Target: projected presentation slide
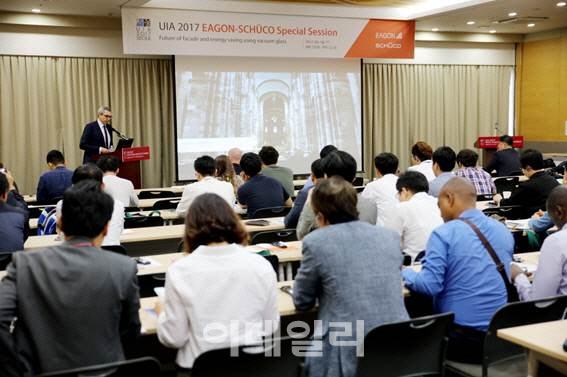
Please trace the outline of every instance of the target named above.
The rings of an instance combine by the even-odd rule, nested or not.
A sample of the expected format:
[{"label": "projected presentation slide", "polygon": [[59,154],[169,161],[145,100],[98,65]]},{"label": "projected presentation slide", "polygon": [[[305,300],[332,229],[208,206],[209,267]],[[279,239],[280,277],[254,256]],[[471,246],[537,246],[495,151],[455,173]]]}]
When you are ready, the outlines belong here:
[{"label": "projected presentation slide", "polygon": [[245,152],[257,152],[266,144],[276,148],[280,154],[278,165],[289,167],[296,174],[309,174],[311,162],[318,158],[320,149],[325,145],[332,144],[352,154],[361,170],[361,96],[360,59],[290,59],[175,56],[178,180],[195,180],[193,163],[196,158],[205,154],[214,157],[226,153],[231,147],[238,147]]}]

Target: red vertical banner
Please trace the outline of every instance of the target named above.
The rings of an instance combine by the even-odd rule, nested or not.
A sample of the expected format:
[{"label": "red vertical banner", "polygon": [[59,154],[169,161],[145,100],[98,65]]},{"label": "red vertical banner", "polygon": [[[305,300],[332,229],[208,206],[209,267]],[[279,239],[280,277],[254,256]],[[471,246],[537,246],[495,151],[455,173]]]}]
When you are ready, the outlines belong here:
[{"label": "red vertical banner", "polygon": [[415,21],[380,20],[372,19],[366,25],[345,56],[355,58],[414,58],[415,38]]}]

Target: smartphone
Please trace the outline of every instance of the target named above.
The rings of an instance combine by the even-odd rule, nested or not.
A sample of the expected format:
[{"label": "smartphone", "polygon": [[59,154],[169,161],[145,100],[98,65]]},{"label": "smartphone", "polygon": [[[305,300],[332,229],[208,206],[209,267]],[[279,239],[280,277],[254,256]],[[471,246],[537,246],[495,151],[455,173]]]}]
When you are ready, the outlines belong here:
[{"label": "smartphone", "polygon": [[277,242],[272,242],[272,245],[280,248],[287,248],[287,244],[281,241],[275,241]]},{"label": "smartphone", "polygon": [[137,262],[136,263],[143,265],[147,265],[151,263],[151,261],[145,259],[140,257],[135,258],[133,259]]}]

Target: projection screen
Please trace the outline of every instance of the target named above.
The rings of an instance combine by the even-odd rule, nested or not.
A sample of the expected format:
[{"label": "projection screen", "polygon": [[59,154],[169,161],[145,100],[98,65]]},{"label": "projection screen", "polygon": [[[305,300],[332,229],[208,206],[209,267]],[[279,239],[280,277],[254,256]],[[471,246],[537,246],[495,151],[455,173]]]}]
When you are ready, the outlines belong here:
[{"label": "projection screen", "polygon": [[273,145],[280,153],[278,165],[289,167],[296,174],[309,174],[311,162],[318,158],[320,149],[325,145],[332,144],[352,154],[357,162],[357,167],[361,171],[362,142],[361,119],[361,67],[359,59],[307,59],[208,57],[175,56],[177,178],[181,181],[195,179],[193,163],[196,158],[204,154],[214,156],[227,153],[231,147],[238,147],[245,152],[258,152],[263,145]]}]

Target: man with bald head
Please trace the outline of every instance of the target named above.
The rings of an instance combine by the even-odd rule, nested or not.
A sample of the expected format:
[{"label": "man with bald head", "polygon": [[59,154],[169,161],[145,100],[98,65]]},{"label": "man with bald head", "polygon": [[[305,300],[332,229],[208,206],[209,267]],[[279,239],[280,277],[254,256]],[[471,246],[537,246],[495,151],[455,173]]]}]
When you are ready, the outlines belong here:
[{"label": "man with bald head", "polygon": [[233,147],[235,148],[231,148],[228,152],[227,155],[229,159],[233,165],[235,172],[238,176],[240,174],[242,170],[240,166],[240,162],[242,155],[242,150],[236,147]]},{"label": "man with bald head", "polygon": [[557,187],[552,190],[547,200],[547,208],[549,216],[552,220],[559,230],[546,238],[542,246],[537,270],[532,284],[524,273],[517,265],[513,264],[511,268],[512,279],[516,285],[521,300],[533,300],[547,297],[567,294],[567,186],[563,185]]},{"label": "man with bald head", "polygon": [[463,178],[454,177],[445,184],[438,197],[438,204],[445,223],[434,229],[427,243],[422,269],[419,273],[409,268],[403,269],[402,274],[406,285],[410,290],[433,297],[434,310],[440,313],[452,311],[455,315],[455,324],[450,332],[447,356],[449,360],[472,363],[481,363],[483,341],[490,319],[497,310],[507,303],[507,293],[505,283],[488,251],[467,221],[475,225],[493,247],[500,260],[504,264],[508,277],[514,244],[513,237],[503,224],[487,217],[480,211],[476,209],[476,192],[474,186]]}]

